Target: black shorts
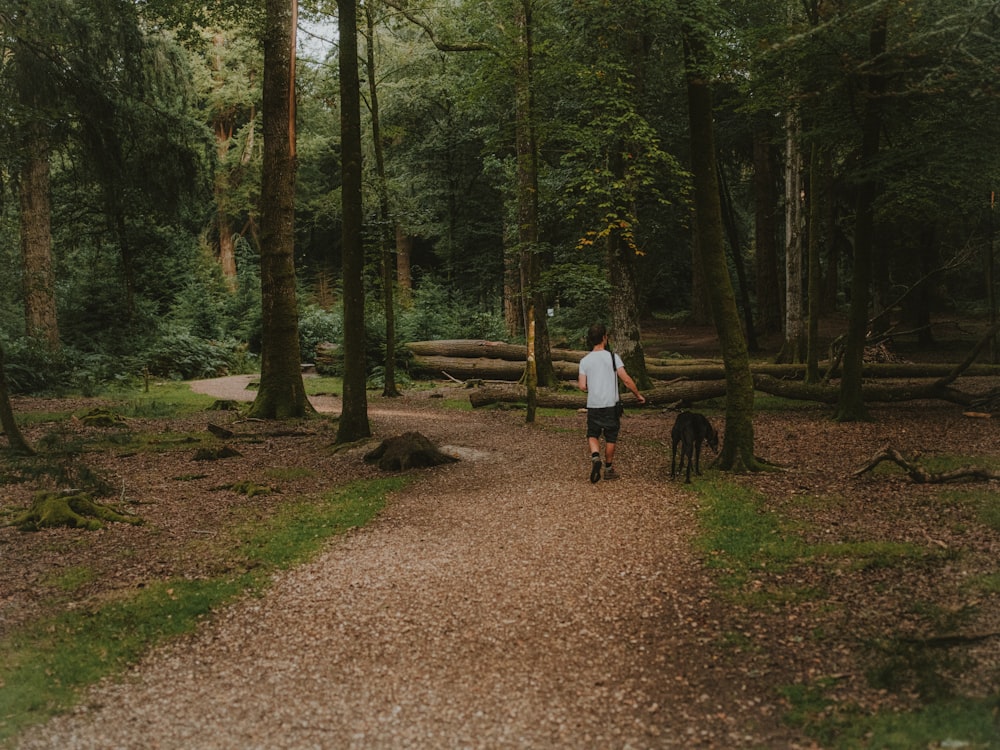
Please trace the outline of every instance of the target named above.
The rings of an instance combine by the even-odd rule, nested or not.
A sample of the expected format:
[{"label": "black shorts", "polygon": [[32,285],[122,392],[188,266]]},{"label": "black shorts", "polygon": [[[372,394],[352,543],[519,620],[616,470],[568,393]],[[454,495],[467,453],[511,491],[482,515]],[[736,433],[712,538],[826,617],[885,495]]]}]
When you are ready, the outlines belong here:
[{"label": "black shorts", "polygon": [[600,438],[603,433],[606,443],[617,443],[620,426],[620,421],[617,415],[615,406],[600,408],[587,408],[587,438]]}]

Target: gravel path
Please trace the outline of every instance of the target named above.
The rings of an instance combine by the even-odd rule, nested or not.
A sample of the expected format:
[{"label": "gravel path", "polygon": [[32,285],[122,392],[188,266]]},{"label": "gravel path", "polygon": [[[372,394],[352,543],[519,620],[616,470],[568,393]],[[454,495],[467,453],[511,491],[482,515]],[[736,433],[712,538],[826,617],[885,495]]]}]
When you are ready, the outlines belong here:
[{"label": "gravel path", "polygon": [[651,411],[627,419],[617,465],[623,479],[590,485],[581,415],[545,419],[531,427],[518,412],[423,410],[381,401],[370,411],[377,436],[415,429],[464,456],[459,463],[424,471],[408,489],[392,497],[382,515],[369,527],[335,540],[313,562],[280,575],[264,598],[245,600],[223,610],[191,636],[155,651],[124,679],[96,687],[72,715],[59,718],[23,737],[20,748],[264,749],[299,748],[554,748],[795,747],[773,720],[773,708],[751,684],[741,683],[719,657],[719,627],[708,582],[690,548],[694,520],[691,494],[663,478],[661,446],[637,439],[643,420],[665,420]]}]

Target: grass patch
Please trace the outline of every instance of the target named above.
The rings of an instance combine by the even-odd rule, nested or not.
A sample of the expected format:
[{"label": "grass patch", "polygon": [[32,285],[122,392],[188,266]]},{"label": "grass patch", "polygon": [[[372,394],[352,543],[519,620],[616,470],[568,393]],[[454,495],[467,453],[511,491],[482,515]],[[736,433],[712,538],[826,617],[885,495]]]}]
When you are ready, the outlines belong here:
[{"label": "grass patch", "polygon": [[949,553],[913,543],[872,540],[810,544],[798,533],[805,531],[801,524],[794,525],[762,507],[764,498],[751,490],[717,477],[705,477],[695,489],[701,499],[700,520],[702,534],[696,543],[705,556],[707,566],[719,571],[722,582],[733,587],[741,586],[755,571],[783,572],[793,565],[843,563],[853,570],[871,570],[939,559]]},{"label": "grass patch", "polygon": [[963,489],[959,490],[952,490],[942,493],[942,499],[971,510],[976,521],[996,531],[1000,531],[1000,505],[997,501],[996,493],[986,489]]},{"label": "grass patch", "polygon": [[341,377],[323,376],[310,376],[303,379],[306,394],[313,396],[322,395],[341,394],[343,390],[343,381]]},{"label": "grass patch", "polygon": [[775,515],[764,510],[759,496],[751,490],[715,477],[705,477],[695,488],[701,500],[699,515],[702,533],[696,544],[704,555],[707,566],[720,574],[721,581],[729,587],[737,587],[743,584],[754,571],[767,567],[773,570],[799,557],[804,548],[801,539],[784,531]]},{"label": "grass patch", "polygon": [[213,405],[217,399],[212,396],[193,392],[187,383],[180,381],[165,381],[152,384],[148,392],[143,390],[123,392],[112,394],[116,409],[123,416],[135,418],[162,418],[187,416],[204,411]]},{"label": "grass patch", "polygon": [[59,571],[58,575],[54,574],[41,581],[42,585],[53,587],[65,592],[71,593],[95,580],[96,574],[91,568],[84,566],[78,566]]},{"label": "grass patch", "polygon": [[[960,656],[926,643],[912,642],[888,632],[880,642],[869,644],[867,679],[872,686],[887,691],[917,692],[923,703],[922,710],[903,714],[867,711],[837,703],[832,696],[837,679],[824,677],[779,689],[789,707],[784,719],[832,750],[898,749],[945,747],[1000,748],[1000,737],[994,717],[1000,709],[1000,695],[987,700],[965,699],[955,696],[950,678],[965,669]],[[791,585],[796,577],[779,575],[794,567],[835,566],[853,573],[877,569],[932,564],[954,553],[892,540],[807,543],[807,524],[792,524],[766,508],[765,499],[756,492],[718,477],[706,477],[693,488],[699,498],[700,537],[695,541],[709,569],[713,571],[726,596],[758,610],[827,597],[825,590]],[[955,631],[970,612],[954,613],[929,603],[915,602],[912,612],[930,623],[932,632],[949,633]],[[753,650],[754,644],[746,638],[729,633],[719,647],[741,651]],[[965,499],[985,519],[990,518],[984,493],[975,492]],[[970,584],[983,592],[996,591],[1000,584],[999,576],[985,576]]]},{"label": "grass patch", "polygon": [[21,428],[39,424],[58,423],[70,420],[74,415],[74,411],[54,412],[19,412],[15,414],[16,421]]},{"label": "grass patch", "polygon": [[790,722],[803,729],[828,750],[913,750],[917,748],[961,748],[965,750],[987,750],[1000,747],[1000,734],[994,722],[994,715],[998,708],[998,700],[956,699],[935,704],[918,711],[870,714],[854,707],[837,707],[821,694],[827,685],[820,685],[817,689],[795,686],[782,691],[791,707],[788,715]]},{"label": "grass patch", "polygon": [[[71,707],[78,700],[81,690],[106,676],[119,673],[159,642],[192,631],[199,621],[240,594],[261,592],[267,587],[272,571],[288,568],[313,556],[329,537],[368,523],[384,505],[386,496],[402,488],[409,480],[404,476],[351,483],[316,499],[299,501],[285,506],[270,517],[240,526],[235,533],[240,542],[238,554],[246,563],[241,572],[204,580],[164,580],[86,610],[73,610],[51,620],[27,626],[0,643],[0,744],[9,744],[19,732]],[[73,586],[81,574],[73,573],[64,584]]]}]

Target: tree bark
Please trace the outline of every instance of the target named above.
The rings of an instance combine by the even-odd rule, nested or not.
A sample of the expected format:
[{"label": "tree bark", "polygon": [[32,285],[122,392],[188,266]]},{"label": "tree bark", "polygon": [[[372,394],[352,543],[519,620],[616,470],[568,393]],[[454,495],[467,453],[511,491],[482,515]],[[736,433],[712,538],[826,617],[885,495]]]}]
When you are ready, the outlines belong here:
[{"label": "tree bark", "polygon": [[779,362],[801,363],[805,361],[806,338],[803,322],[803,300],[802,277],[803,244],[802,157],[798,142],[801,130],[797,113],[791,111],[786,118],[785,210],[785,334],[783,347],[777,358]]},{"label": "tree bark", "polygon": [[395,235],[397,283],[400,305],[408,309],[412,304],[412,284],[411,259],[413,244],[413,239],[397,221],[395,228]]},{"label": "tree bark", "polygon": [[265,58],[263,88],[264,116],[264,146],[261,197],[261,279],[262,301],[262,349],[260,386],[249,413],[254,418],[279,419],[301,417],[312,411],[304,389],[301,373],[294,259],[294,202],[296,163],[295,140],[294,71],[297,0],[266,0]]},{"label": "tree bark", "polygon": [[28,126],[25,162],[20,172],[19,196],[20,212],[20,241],[23,274],[25,329],[28,336],[42,342],[51,351],[59,351],[60,343],[55,291],[55,277],[52,254],[50,178],[49,152],[43,126],[36,123]]},{"label": "tree bark", "polygon": [[362,155],[357,34],[357,0],[338,0],[339,66],[340,77],[342,164],[342,265],[344,336],[343,406],[336,439],[337,443],[353,442],[371,435],[366,395],[365,300],[363,275],[364,267],[362,179]]}]

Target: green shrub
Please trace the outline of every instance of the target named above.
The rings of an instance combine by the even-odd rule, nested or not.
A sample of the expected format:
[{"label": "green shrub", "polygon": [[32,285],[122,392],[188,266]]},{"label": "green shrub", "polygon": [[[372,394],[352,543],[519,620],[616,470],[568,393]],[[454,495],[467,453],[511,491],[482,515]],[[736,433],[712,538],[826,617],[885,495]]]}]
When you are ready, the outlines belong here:
[{"label": "green shrub", "polygon": [[311,361],[315,356],[317,345],[327,342],[334,343],[341,343],[343,338],[343,320],[341,311],[329,311],[311,304],[300,311],[299,324],[300,352],[303,361]]},{"label": "green shrub", "polygon": [[234,360],[234,353],[237,347],[199,338],[189,333],[177,330],[168,333],[147,350],[143,358],[152,375],[185,380],[221,376],[231,371]]}]

